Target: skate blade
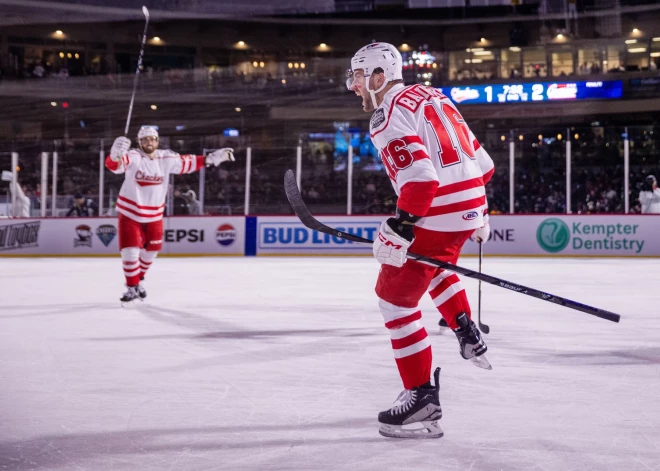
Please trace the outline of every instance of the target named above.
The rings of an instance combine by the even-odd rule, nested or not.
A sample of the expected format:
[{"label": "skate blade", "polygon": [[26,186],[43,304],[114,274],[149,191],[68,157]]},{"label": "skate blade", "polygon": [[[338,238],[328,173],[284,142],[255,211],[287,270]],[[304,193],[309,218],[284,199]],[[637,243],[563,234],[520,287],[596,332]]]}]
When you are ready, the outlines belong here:
[{"label": "skate blade", "polygon": [[379,431],[379,434],[385,437],[392,438],[423,439],[433,439],[440,438],[445,434],[439,424],[439,420],[434,420],[432,421],[425,421],[399,426],[387,424],[381,424]]},{"label": "skate blade", "polygon": [[480,368],[488,370],[492,370],[492,366],[487,358],[485,354],[482,354],[484,355],[472,357],[470,360],[474,365]]},{"label": "skate blade", "polygon": [[449,327],[447,327],[439,326],[439,335],[444,335],[451,331],[450,330]]},{"label": "skate blade", "polygon": [[143,299],[137,298],[136,299],[129,301],[120,301],[121,307],[124,308],[131,309],[129,308],[134,308],[144,303]]}]

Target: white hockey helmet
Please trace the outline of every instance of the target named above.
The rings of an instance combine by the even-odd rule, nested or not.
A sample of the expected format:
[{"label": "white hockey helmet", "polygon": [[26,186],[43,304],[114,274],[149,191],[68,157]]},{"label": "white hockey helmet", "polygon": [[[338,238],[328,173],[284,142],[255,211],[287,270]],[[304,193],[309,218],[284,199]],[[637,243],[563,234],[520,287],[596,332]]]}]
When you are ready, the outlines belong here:
[{"label": "white hockey helmet", "polygon": [[[354,85],[354,71],[362,69],[365,81],[365,86],[370,95],[374,108],[378,107],[376,98],[376,94],[383,90],[391,81],[398,80],[402,80],[402,58],[396,47],[388,43],[372,43],[358,50],[351,60],[351,68],[347,72],[347,77],[346,84],[349,91]],[[369,89],[369,79],[371,75],[376,69],[382,69],[385,79],[382,85],[376,90]]]},{"label": "white hockey helmet", "polygon": [[155,127],[151,126],[142,126],[139,131],[137,136],[138,140],[138,142],[142,139],[146,137],[155,137],[157,140],[159,137],[158,132]]},{"label": "white hockey helmet", "polygon": [[385,77],[385,83],[377,90],[373,90],[374,93],[378,93],[391,81],[398,80],[402,80],[402,58],[396,47],[390,43],[372,43],[358,50],[351,60],[351,68],[347,73],[347,88],[350,90],[353,84],[353,74],[357,69],[362,69],[365,77],[367,90],[373,91],[369,89],[369,78],[373,71],[378,68],[382,69]]}]

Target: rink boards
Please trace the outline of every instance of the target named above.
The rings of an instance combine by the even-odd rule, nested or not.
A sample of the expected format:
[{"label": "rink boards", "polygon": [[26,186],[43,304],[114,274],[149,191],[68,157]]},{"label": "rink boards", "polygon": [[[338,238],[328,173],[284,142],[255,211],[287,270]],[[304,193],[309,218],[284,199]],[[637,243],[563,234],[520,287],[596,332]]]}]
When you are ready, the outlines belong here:
[{"label": "rink boards", "polygon": [[[660,216],[652,215],[502,215],[490,217],[491,239],[485,250],[492,255],[531,256],[660,256]],[[185,216],[164,218],[165,229],[162,254],[176,256],[259,255],[371,255],[371,247],[313,231],[303,226],[295,216],[215,216],[199,217]],[[117,219],[108,218],[33,218],[0,220],[0,256],[101,256],[118,254]],[[371,239],[375,237],[381,222],[388,216],[323,216],[318,219],[337,229]],[[477,254],[477,244],[469,241],[464,248],[463,254]]]},{"label": "rink boards", "polygon": [[[13,255],[62,255],[66,256],[115,255],[119,252],[117,222],[117,218],[107,217],[105,218],[64,218],[6,219],[0,220],[0,256]],[[190,255],[245,255],[245,218],[240,216],[219,218],[213,217],[172,217],[164,219],[163,254]]]}]

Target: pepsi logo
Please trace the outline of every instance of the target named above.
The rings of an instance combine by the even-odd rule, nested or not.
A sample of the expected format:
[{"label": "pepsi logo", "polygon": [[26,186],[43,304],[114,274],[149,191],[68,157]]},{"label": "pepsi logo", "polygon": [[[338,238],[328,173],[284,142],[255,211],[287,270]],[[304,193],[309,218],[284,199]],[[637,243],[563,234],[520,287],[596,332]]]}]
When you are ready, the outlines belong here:
[{"label": "pepsi logo", "polygon": [[470,211],[462,216],[463,219],[467,221],[473,220],[477,218],[478,217],[478,213],[474,211]]},{"label": "pepsi logo", "polygon": [[221,224],[216,230],[216,241],[222,246],[228,246],[234,243],[237,237],[237,232],[235,228],[229,224]]}]

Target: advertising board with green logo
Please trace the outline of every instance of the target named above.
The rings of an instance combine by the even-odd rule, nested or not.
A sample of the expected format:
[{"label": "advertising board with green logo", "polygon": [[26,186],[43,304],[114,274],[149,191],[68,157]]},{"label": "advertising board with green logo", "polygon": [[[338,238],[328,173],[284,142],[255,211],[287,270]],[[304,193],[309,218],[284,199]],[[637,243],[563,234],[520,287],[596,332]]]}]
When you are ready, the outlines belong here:
[{"label": "advertising board with green logo", "polygon": [[[660,256],[660,216],[624,215],[599,216],[601,215],[531,216],[502,215],[490,217],[492,237],[484,249],[486,253],[502,255],[591,256]],[[463,254],[477,254],[477,245],[469,242],[465,247]]]},{"label": "advertising board with green logo", "polygon": [[566,218],[566,220],[554,217],[542,220],[538,225],[536,232],[536,240],[541,249],[550,253],[560,253],[565,252],[585,254],[600,254],[637,255],[644,254],[644,247],[653,237],[653,227],[660,222],[660,218],[655,223],[655,218],[643,217],[637,222],[625,217],[576,216]]}]

